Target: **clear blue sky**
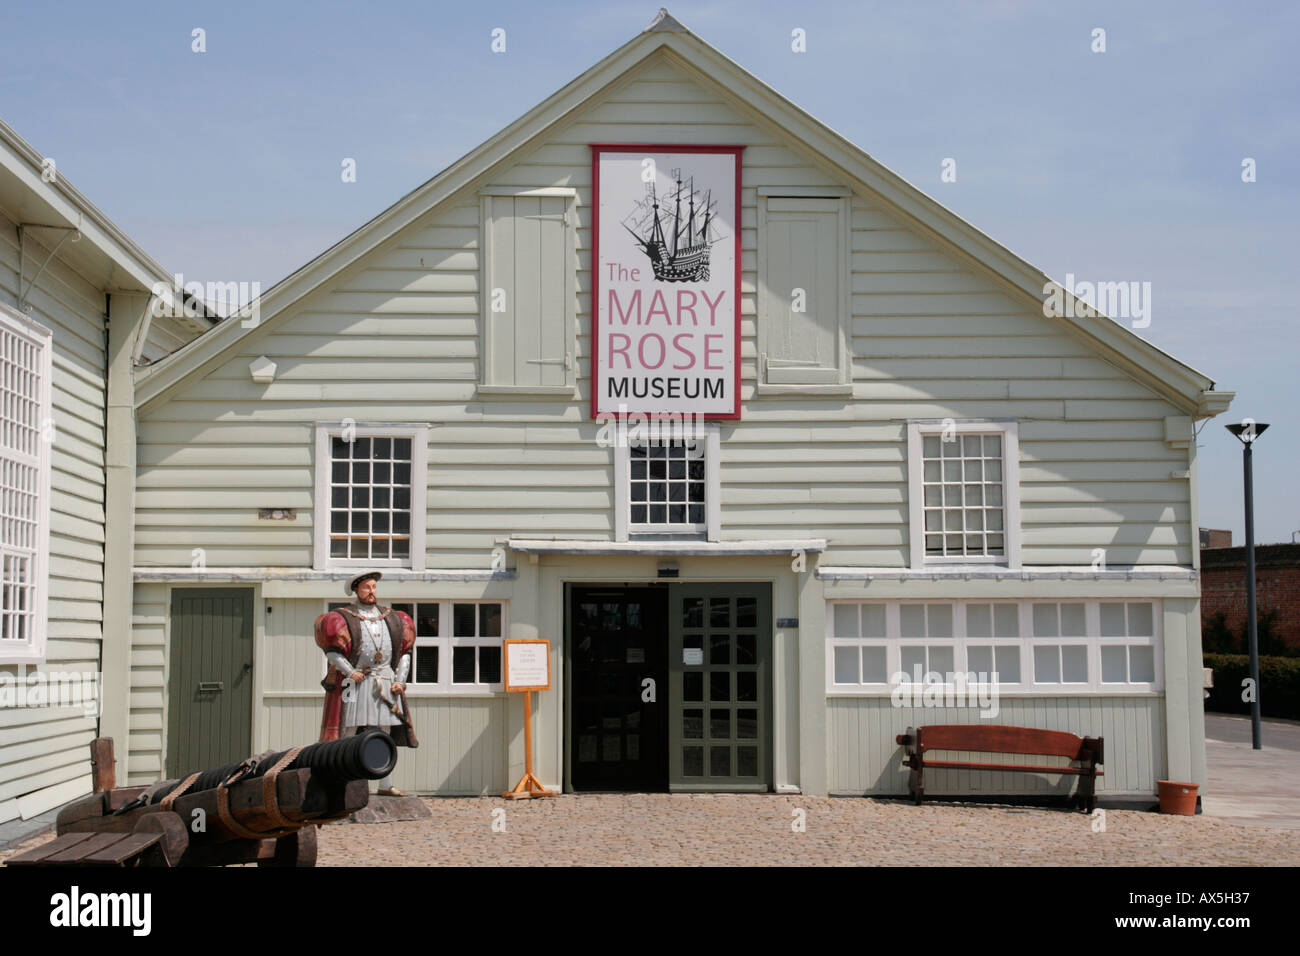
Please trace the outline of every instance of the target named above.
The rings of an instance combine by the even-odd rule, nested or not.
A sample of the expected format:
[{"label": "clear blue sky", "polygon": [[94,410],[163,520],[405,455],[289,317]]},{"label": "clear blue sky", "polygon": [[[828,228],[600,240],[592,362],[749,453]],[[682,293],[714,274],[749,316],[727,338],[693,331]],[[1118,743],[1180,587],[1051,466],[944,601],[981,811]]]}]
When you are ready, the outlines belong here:
[{"label": "clear blue sky", "polygon": [[[1051,276],[1152,282],[1152,321],[1140,334],[1238,394],[1229,415],[1211,422],[1200,434],[1200,524],[1243,532],[1240,446],[1221,425],[1248,415],[1272,425],[1255,450],[1258,540],[1285,541],[1300,527],[1295,411],[1299,403],[1294,256],[1300,251],[1300,71],[1296,67],[1300,6],[1274,2],[828,3],[672,2],[669,10],[695,33],[914,184]],[[462,155],[643,29],[659,3],[338,3],[40,3],[4,0],[0,115],[161,263],[191,279],[260,281],[266,289]],[[341,183],[341,158],[357,159],[358,182]],[[939,181],[944,157],[957,159],[957,182]],[[207,53],[191,53],[191,29],[205,29]],[[807,53],[790,52],[794,28],[807,31]],[[491,30],[506,29],[506,53],[491,52]],[[1240,180],[1245,156],[1257,161],[1257,182]],[[1090,51],[1095,27],[1106,29],[1106,53]]]}]

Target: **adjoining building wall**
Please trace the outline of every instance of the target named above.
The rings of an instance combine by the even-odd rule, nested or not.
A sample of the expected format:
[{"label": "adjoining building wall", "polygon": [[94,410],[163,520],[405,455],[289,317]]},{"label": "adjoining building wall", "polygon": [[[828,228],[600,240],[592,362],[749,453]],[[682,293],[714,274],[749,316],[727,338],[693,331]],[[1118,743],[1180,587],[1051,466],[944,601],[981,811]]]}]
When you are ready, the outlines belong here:
[{"label": "adjoining building wall", "polygon": [[[1256,599],[1258,615],[1277,614],[1272,626],[1272,633],[1293,650],[1300,649],[1300,544],[1276,544],[1256,546]],[[1247,617],[1246,553],[1244,547],[1224,547],[1202,553],[1201,585],[1203,626],[1208,628],[1218,614],[1223,613],[1227,627],[1238,634],[1244,633]]]},{"label": "adjoining building wall", "polygon": [[[48,262],[25,298],[32,307],[29,318],[53,332],[52,397],[54,439],[51,448],[50,519],[47,638],[45,660],[39,665],[0,665],[0,672],[15,678],[37,671],[97,674],[99,670],[104,539],[104,450],[106,367],[105,297],[102,290],[55,257]],[[75,706],[0,708],[0,822],[37,815],[91,790],[88,743],[96,736],[97,714]],[[13,307],[19,300],[19,267],[18,222],[0,210],[0,300]],[[51,250],[30,228],[26,232],[25,287]]]}]

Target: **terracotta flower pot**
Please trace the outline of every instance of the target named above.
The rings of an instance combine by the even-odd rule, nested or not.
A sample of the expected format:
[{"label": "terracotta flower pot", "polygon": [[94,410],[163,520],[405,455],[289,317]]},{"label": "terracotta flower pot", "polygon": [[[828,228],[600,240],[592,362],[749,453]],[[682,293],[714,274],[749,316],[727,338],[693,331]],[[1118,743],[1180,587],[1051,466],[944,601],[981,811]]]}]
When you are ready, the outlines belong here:
[{"label": "terracotta flower pot", "polygon": [[1194,815],[1197,799],[1198,784],[1163,780],[1157,780],[1160,813],[1183,815]]}]

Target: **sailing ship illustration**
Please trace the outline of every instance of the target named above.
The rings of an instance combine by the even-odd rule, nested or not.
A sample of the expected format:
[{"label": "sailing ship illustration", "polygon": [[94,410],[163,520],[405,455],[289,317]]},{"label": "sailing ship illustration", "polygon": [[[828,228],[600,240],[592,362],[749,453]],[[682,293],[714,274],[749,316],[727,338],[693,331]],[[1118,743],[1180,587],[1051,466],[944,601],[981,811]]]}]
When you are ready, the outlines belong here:
[{"label": "sailing ship illustration", "polygon": [[705,281],[709,279],[710,247],[723,238],[716,226],[716,202],[711,199],[711,190],[705,190],[702,199],[691,176],[683,186],[682,170],[673,169],[672,174],[676,187],[670,199],[673,212],[661,211],[654,180],[647,183],[644,198],[635,203],[633,211],[622,223],[651,262],[654,278],[658,281],[674,282]]}]

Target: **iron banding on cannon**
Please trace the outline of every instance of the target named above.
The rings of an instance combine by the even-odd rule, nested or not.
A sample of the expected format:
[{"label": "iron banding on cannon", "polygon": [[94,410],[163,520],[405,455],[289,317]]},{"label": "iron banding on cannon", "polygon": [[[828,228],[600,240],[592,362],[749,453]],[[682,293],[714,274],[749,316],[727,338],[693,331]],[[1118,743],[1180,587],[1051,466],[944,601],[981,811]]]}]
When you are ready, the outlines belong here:
[{"label": "iron banding on cannon", "polygon": [[[391,773],[397,762],[397,749],[389,735],[378,730],[342,739],[320,742],[302,747],[281,770],[308,769],[316,776],[340,780],[379,780]],[[260,755],[241,762],[199,772],[197,778],[185,789],[190,792],[206,791],[241,780],[259,779],[292,752],[292,750]],[[136,800],[113,812],[121,814],[140,807],[161,803],[193,774],[188,774],[178,779],[164,781],[149,788]]]},{"label": "iron banding on cannon", "polygon": [[64,807],[57,816],[57,839],[6,861],[8,865],[214,866],[254,862],[264,866],[315,866],[318,825],[346,817],[368,806],[370,781],[388,775],[396,761],[396,748],[388,734],[371,732],[339,740],[317,743],[187,775],[145,787],[115,788],[111,738],[99,738],[91,744],[95,792]]}]

